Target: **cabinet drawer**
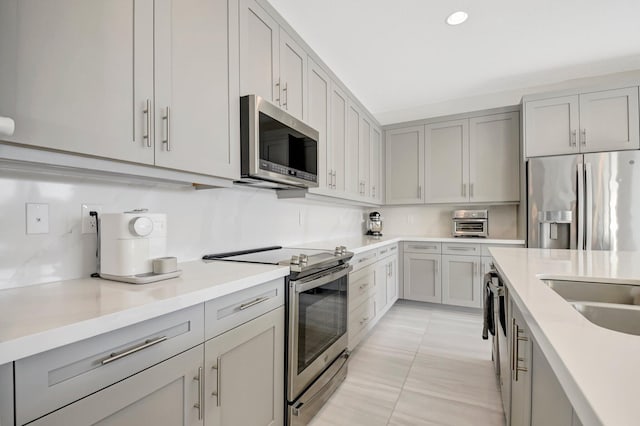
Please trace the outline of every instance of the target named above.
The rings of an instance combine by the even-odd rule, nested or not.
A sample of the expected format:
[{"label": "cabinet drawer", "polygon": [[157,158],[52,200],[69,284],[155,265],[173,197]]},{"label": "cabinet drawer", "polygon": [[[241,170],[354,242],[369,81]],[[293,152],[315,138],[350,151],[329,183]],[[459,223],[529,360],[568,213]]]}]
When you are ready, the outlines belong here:
[{"label": "cabinet drawer", "polygon": [[366,332],[368,326],[375,316],[375,310],[374,297],[371,297],[349,314],[349,327],[348,331],[349,341],[349,348],[352,349],[358,344]]},{"label": "cabinet drawer", "polygon": [[377,250],[369,250],[371,251],[364,252],[354,256],[350,262],[353,267],[353,270],[356,271],[364,267],[376,262],[378,257],[378,253]]},{"label": "cabinet drawer", "polygon": [[352,273],[349,276],[349,308],[350,310],[358,306],[371,295],[375,292],[375,271],[373,266],[369,266]]},{"label": "cabinet drawer", "polygon": [[384,257],[391,255],[397,254],[398,250],[397,251],[398,246],[397,244],[393,244],[393,245],[386,246],[381,248],[379,248],[377,253],[378,259],[382,259]]},{"label": "cabinet drawer", "polygon": [[458,255],[480,256],[482,244],[466,243],[443,243],[442,248],[442,254]]},{"label": "cabinet drawer", "polygon": [[207,340],[283,305],[284,305],[284,279],[278,279],[209,301],[205,303],[205,337]]},{"label": "cabinet drawer", "polygon": [[441,252],[442,243],[438,242],[405,242],[403,248],[405,252],[415,253],[434,254],[440,254]]},{"label": "cabinet drawer", "polygon": [[489,245],[483,244],[485,245],[482,245],[481,255],[484,256],[491,256],[489,249],[493,247],[508,248],[510,247],[515,248],[523,247],[523,245],[519,244],[507,244],[493,245]]},{"label": "cabinet drawer", "polygon": [[204,337],[203,304],[195,306],[75,343],[32,356],[15,362],[15,385],[16,419],[18,424],[26,423],[149,367],[201,343]]}]

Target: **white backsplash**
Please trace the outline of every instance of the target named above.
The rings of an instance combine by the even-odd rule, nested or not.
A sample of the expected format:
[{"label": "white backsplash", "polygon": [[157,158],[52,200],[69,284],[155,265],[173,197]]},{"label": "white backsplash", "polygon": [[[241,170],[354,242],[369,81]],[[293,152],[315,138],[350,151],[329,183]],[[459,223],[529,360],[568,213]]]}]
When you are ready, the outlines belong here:
[{"label": "white backsplash", "polygon": [[[451,231],[452,227],[451,216],[453,210],[466,207],[443,206],[399,206],[395,207],[384,207],[379,210],[383,217],[384,233],[388,234],[442,237],[451,237]],[[501,206],[479,207],[467,207],[473,209],[486,207],[489,211],[489,237],[497,239],[518,239],[517,231],[518,227],[518,205],[503,205]]]},{"label": "white backsplash", "polygon": [[[147,208],[153,212],[166,213],[168,218],[168,254],[184,261],[199,259],[204,254],[271,245],[287,245],[361,235],[363,211],[360,207],[337,206],[301,200],[278,200],[274,191],[245,188],[197,190],[191,188],[133,185],[66,177],[48,177],[21,172],[2,171],[0,177],[0,289],[88,276],[96,270],[96,235],[81,234],[80,217],[82,203],[102,205],[102,213],[119,212],[136,208]],[[45,203],[49,205],[49,234],[27,236],[25,222],[25,203]]]}]

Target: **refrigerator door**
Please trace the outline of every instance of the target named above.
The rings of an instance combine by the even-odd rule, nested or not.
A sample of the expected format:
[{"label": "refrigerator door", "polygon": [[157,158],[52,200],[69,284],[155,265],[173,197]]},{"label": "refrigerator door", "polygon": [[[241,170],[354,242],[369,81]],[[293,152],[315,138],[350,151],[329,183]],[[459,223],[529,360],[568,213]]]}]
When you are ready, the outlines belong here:
[{"label": "refrigerator door", "polygon": [[578,216],[578,205],[582,197],[577,183],[583,179],[578,170],[582,168],[582,155],[565,155],[552,157],[531,158],[528,162],[528,187],[527,191],[528,209],[528,248],[564,248],[579,249],[583,247],[578,244],[578,225],[581,220]]},{"label": "refrigerator door", "polygon": [[617,152],[585,154],[584,158],[586,179],[585,184],[586,213],[585,217],[587,249],[600,250],[640,250],[640,151],[619,151]]}]

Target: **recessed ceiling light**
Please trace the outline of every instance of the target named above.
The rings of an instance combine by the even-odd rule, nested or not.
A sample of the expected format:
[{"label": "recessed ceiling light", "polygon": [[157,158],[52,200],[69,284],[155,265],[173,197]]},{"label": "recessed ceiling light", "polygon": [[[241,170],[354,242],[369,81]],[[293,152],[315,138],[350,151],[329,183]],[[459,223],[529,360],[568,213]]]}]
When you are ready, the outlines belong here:
[{"label": "recessed ceiling light", "polygon": [[461,24],[467,20],[468,16],[467,12],[461,11],[457,11],[448,16],[446,20],[447,24],[452,25],[452,26]]}]

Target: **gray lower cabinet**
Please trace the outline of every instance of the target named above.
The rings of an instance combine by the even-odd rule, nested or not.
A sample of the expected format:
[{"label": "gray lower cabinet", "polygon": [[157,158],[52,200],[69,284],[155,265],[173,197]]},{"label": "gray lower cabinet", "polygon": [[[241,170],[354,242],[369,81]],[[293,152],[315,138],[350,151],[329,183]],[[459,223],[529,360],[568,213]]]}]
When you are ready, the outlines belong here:
[{"label": "gray lower cabinet", "polygon": [[404,282],[404,298],[410,300],[440,303],[442,302],[441,285],[441,254],[410,253],[405,252],[404,257],[404,270],[403,274]]},{"label": "gray lower cabinet", "polygon": [[481,258],[477,256],[472,256],[442,255],[442,303],[446,304],[478,308],[482,308],[481,269]]},{"label": "gray lower cabinet", "polygon": [[83,426],[90,425],[128,426],[139,424],[145,424],[157,426],[173,426],[182,425],[187,426],[203,425],[203,354],[202,344],[141,372],[39,419],[29,424],[35,426]]},{"label": "gray lower cabinet", "polygon": [[284,306],[278,308],[207,341],[205,345],[205,425],[210,426],[234,425],[271,426],[282,425],[284,412]]},{"label": "gray lower cabinet", "polygon": [[0,365],[0,426],[14,426],[13,386],[13,365],[9,362],[8,364]]},{"label": "gray lower cabinet", "polygon": [[511,320],[509,326],[510,351],[509,352],[511,364],[511,391],[510,426],[528,426],[531,424],[530,420],[531,408],[531,379],[532,363],[531,338],[530,333],[522,315],[515,304],[512,299],[509,304],[511,315]]}]

